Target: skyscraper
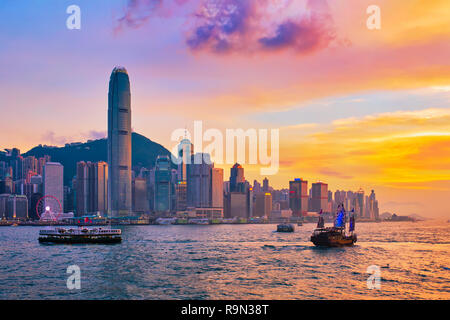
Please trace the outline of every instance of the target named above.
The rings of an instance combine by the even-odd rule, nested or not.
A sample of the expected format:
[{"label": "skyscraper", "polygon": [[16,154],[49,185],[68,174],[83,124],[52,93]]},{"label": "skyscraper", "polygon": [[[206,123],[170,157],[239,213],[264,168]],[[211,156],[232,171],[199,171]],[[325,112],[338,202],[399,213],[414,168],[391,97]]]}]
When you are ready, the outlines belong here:
[{"label": "skyscraper", "polygon": [[300,179],[294,179],[294,181],[290,181],[289,184],[290,188],[289,193],[289,205],[293,216],[299,217],[307,214],[308,208],[308,194],[307,181]]},{"label": "skyscraper", "polygon": [[265,177],[263,181],[263,187],[262,191],[265,193],[269,192],[269,181],[267,177]]},{"label": "skyscraper", "polygon": [[255,195],[255,197],[254,216],[263,217],[261,216],[269,217],[270,214],[272,210],[272,195],[269,193],[261,193]]},{"label": "skyscraper", "polygon": [[147,189],[147,180],[144,178],[140,177],[136,177],[133,181],[132,183],[133,187],[132,192],[133,190],[133,212],[140,214],[143,214],[149,212],[149,205]]},{"label": "skyscraper", "polygon": [[356,194],[356,200],[355,213],[360,217],[364,217],[364,191],[361,187]]},{"label": "skyscraper", "polygon": [[223,169],[219,168],[212,168],[211,171],[211,197],[210,206],[212,207],[219,208],[223,208]]},{"label": "skyscraper", "polygon": [[181,181],[187,181],[187,167],[191,160],[191,158],[193,154],[193,146],[189,139],[183,139],[178,146],[178,155],[180,163],[178,165],[178,171],[177,169],[178,176],[178,180]]},{"label": "skyscraper", "polygon": [[77,207],[76,214],[78,216],[82,216],[86,214],[89,210],[89,204],[88,197],[89,193],[88,188],[88,168],[86,162],[81,161],[77,163],[76,178],[76,209]]},{"label": "skyscraper", "polygon": [[108,209],[111,217],[130,216],[132,213],[132,192],[131,169],[131,101],[130,84],[128,74],[125,68],[121,67],[117,67],[113,69],[110,79],[108,99],[108,164],[109,168],[108,191]]},{"label": "skyscraper", "polygon": [[[188,207],[203,208],[211,207],[211,192],[212,194],[211,185],[211,173],[214,166],[209,159],[210,155],[206,154],[196,153],[192,158],[190,163],[187,168],[188,175],[187,184],[187,203]],[[193,158],[198,157],[198,159],[203,159],[200,164],[198,160],[196,164]]]},{"label": "skyscraper", "polygon": [[324,183],[321,182],[317,182],[312,184],[311,194],[312,204],[312,211],[316,212],[320,212],[321,209],[325,212],[329,211],[328,210],[328,185]]},{"label": "skyscraper", "polygon": [[99,212],[102,214],[107,214],[107,189],[108,167],[107,163],[102,161],[95,163],[82,161],[77,163],[76,188],[76,209],[77,216],[81,216],[87,214]]},{"label": "skyscraper", "polygon": [[173,190],[171,178],[170,160],[168,156],[158,156],[156,160],[155,167],[155,176],[154,209],[155,211],[161,213],[165,212],[169,212],[173,209],[171,205],[173,201],[171,201]]},{"label": "skyscraper", "polygon": [[237,163],[231,168],[230,173],[230,192],[241,192],[244,190],[241,190],[243,185],[244,182],[245,184],[244,170],[242,166]]},{"label": "skyscraper", "polygon": [[60,163],[54,162],[47,162],[43,168],[43,174],[44,196],[51,196],[56,198],[61,206],[61,208],[56,207],[55,202],[50,199],[45,199],[44,207],[50,206],[50,210],[54,213],[63,213],[59,211],[64,209],[64,194],[63,177],[63,173],[64,167]]}]

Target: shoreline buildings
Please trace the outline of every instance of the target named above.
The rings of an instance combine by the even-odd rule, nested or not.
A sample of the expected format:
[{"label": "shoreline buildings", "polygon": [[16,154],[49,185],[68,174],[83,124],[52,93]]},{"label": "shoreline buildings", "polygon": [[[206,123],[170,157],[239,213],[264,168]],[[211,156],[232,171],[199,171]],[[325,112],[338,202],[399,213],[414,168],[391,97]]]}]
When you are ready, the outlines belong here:
[{"label": "shoreline buildings", "polygon": [[125,68],[121,67],[117,67],[112,70],[109,84],[108,103],[108,142],[107,153],[109,170],[108,189],[108,212],[111,217],[124,217],[132,215],[132,186],[131,163],[131,102],[130,83],[128,74]]},{"label": "shoreline buildings", "polygon": [[[51,162],[49,155],[23,156],[17,148],[0,151],[0,217],[6,218],[33,219],[39,218],[36,212],[40,199],[46,195],[43,211],[50,205],[53,212],[76,210],[76,217],[98,215],[119,218],[129,217],[132,221],[144,215],[179,217],[183,222],[187,218],[208,218],[216,222],[222,218],[229,218],[241,221],[256,220],[314,217],[318,212],[333,213],[339,204],[343,204],[348,212],[354,208],[357,218],[372,220],[378,219],[379,209],[374,190],[368,197],[361,188],[358,192],[336,190],[333,196],[326,183],[313,183],[308,195],[308,181],[301,179],[289,180],[289,189],[276,190],[269,185],[269,180],[266,176],[260,183],[254,179],[253,186],[245,179],[243,166],[237,163],[231,167],[229,181],[224,181],[224,169],[214,167],[209,154],[199,153],[193,154],[194,146],[186,136],[180,142],[177,150],[179,163],[172,163],[169,153],[158,154],[155,164],[145,167],[138,164],[132,168],[131,96],[129,75],[124,67],[115,67],[112,71],[109,82],[108,107],[107,161],[91,162],[79,161],[76,165],[76,175],[72,179],[72,185],[64,185],[63,177],[64,169],[61,163]],[[80,143],[72,143],[65,146],[75,146]],[[10,197],[17,194],[24,197]]]}]

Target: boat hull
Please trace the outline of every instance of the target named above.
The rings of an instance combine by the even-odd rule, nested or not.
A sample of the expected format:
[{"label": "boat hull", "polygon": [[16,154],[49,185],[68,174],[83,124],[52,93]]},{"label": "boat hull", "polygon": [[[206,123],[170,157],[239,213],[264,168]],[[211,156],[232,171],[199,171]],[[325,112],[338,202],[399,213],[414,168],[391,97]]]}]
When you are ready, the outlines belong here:
[{"label": "boat hull", "polygon": [[357,239],[356,235],[345,236],[343,235],[336,235],[318,234],[320,235],[315,235],[311,236],[311,240],[315,246],[326,247],[336,247],[349,246],[353,246]]},{"label": "boat hull", "polygon": [[122,241],[121,237],[97,236],[99,237],[85,236],[81,235],[79,236],[42,236],[38,238],[39,242],[44,243],[63,243],[67,244],[90,243],[99,243],[103,244],[108,243],[119,243]]},{"label": "boat hull", "polygon": [[277,228],[277,232],[294,232],[295,230],[294,226],[292,225],[278,225]]}]

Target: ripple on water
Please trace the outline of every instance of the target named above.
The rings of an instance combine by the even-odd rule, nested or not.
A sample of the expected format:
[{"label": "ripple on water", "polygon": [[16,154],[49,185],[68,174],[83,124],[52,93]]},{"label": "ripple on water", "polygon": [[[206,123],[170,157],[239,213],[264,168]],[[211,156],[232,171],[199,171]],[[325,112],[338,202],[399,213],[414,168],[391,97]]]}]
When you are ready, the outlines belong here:
[{"label": "ripple on water", "polygon": [[[382,298],[409,299],[450,299],[449,246],[450,228],[441,226],[421,227],[420,223],[376,224],[360,223],[358,227],[358,243],[352,248],[317,248],[310,243],[309,238],[313,226],[306,225],[288,236],[272,233],[274,225],[259,225],[179,226],[172,228],[153,226],[123,227],[124,241],[120,244],[108,246],[96,245],[67,246],[63,245],[44,245],[37,242],[38,229],[29,227],[0,227],[0,243],[11,243],[0,251],[1,270],[0,275],[0,299],[175,299],[351,299]],[[82,290],[74,294],[66,289],[67,269],[68,264],[78,264],[82,271]],[[369,265],[390,266],[381,269],[382,291],[367,290],[366,280],[369,275],[366,271]]]}]

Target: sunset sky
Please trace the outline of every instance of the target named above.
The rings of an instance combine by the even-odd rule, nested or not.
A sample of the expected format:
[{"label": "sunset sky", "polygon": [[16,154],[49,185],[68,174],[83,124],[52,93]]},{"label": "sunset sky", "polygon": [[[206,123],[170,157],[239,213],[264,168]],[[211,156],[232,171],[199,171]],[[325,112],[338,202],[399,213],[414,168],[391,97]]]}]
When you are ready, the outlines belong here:
[{"label": "sunset sky", "polygon": [[[192,129],[194,120],[202,120],[204,128],[233,129],[263,128],[280,130],[280,169],[278,175],[268,177],[274,188],[288,187],[288,181],[300,176],[311,183],[320,180],[329,184],[329,189],[358,190],[361,186],[368,195],[373,188],[380,202],[380,211],[450,218],[450,2],[446,0],[157,0],[45,0],[1,0],[0,6],[0,148],[19,147],[23,153],[38,144],[60,145],[64,143],[104,137],[107,129],[107,95],[109,76],[115,65],[125,66],[130,76],[132,95],[132,125],[134,130],[171,150],[174,144],[169,137],[176,128]],[[68,30],[66,8],[73,3],[81,7],[81,30]],[[370,30],[366,27],[367,7],[374,4],[381,8],[381,30]],[[258,166],[244,166],[247,180],[261,179]],[[225,179],[229,177],[229,166],[225,165]]]}]

